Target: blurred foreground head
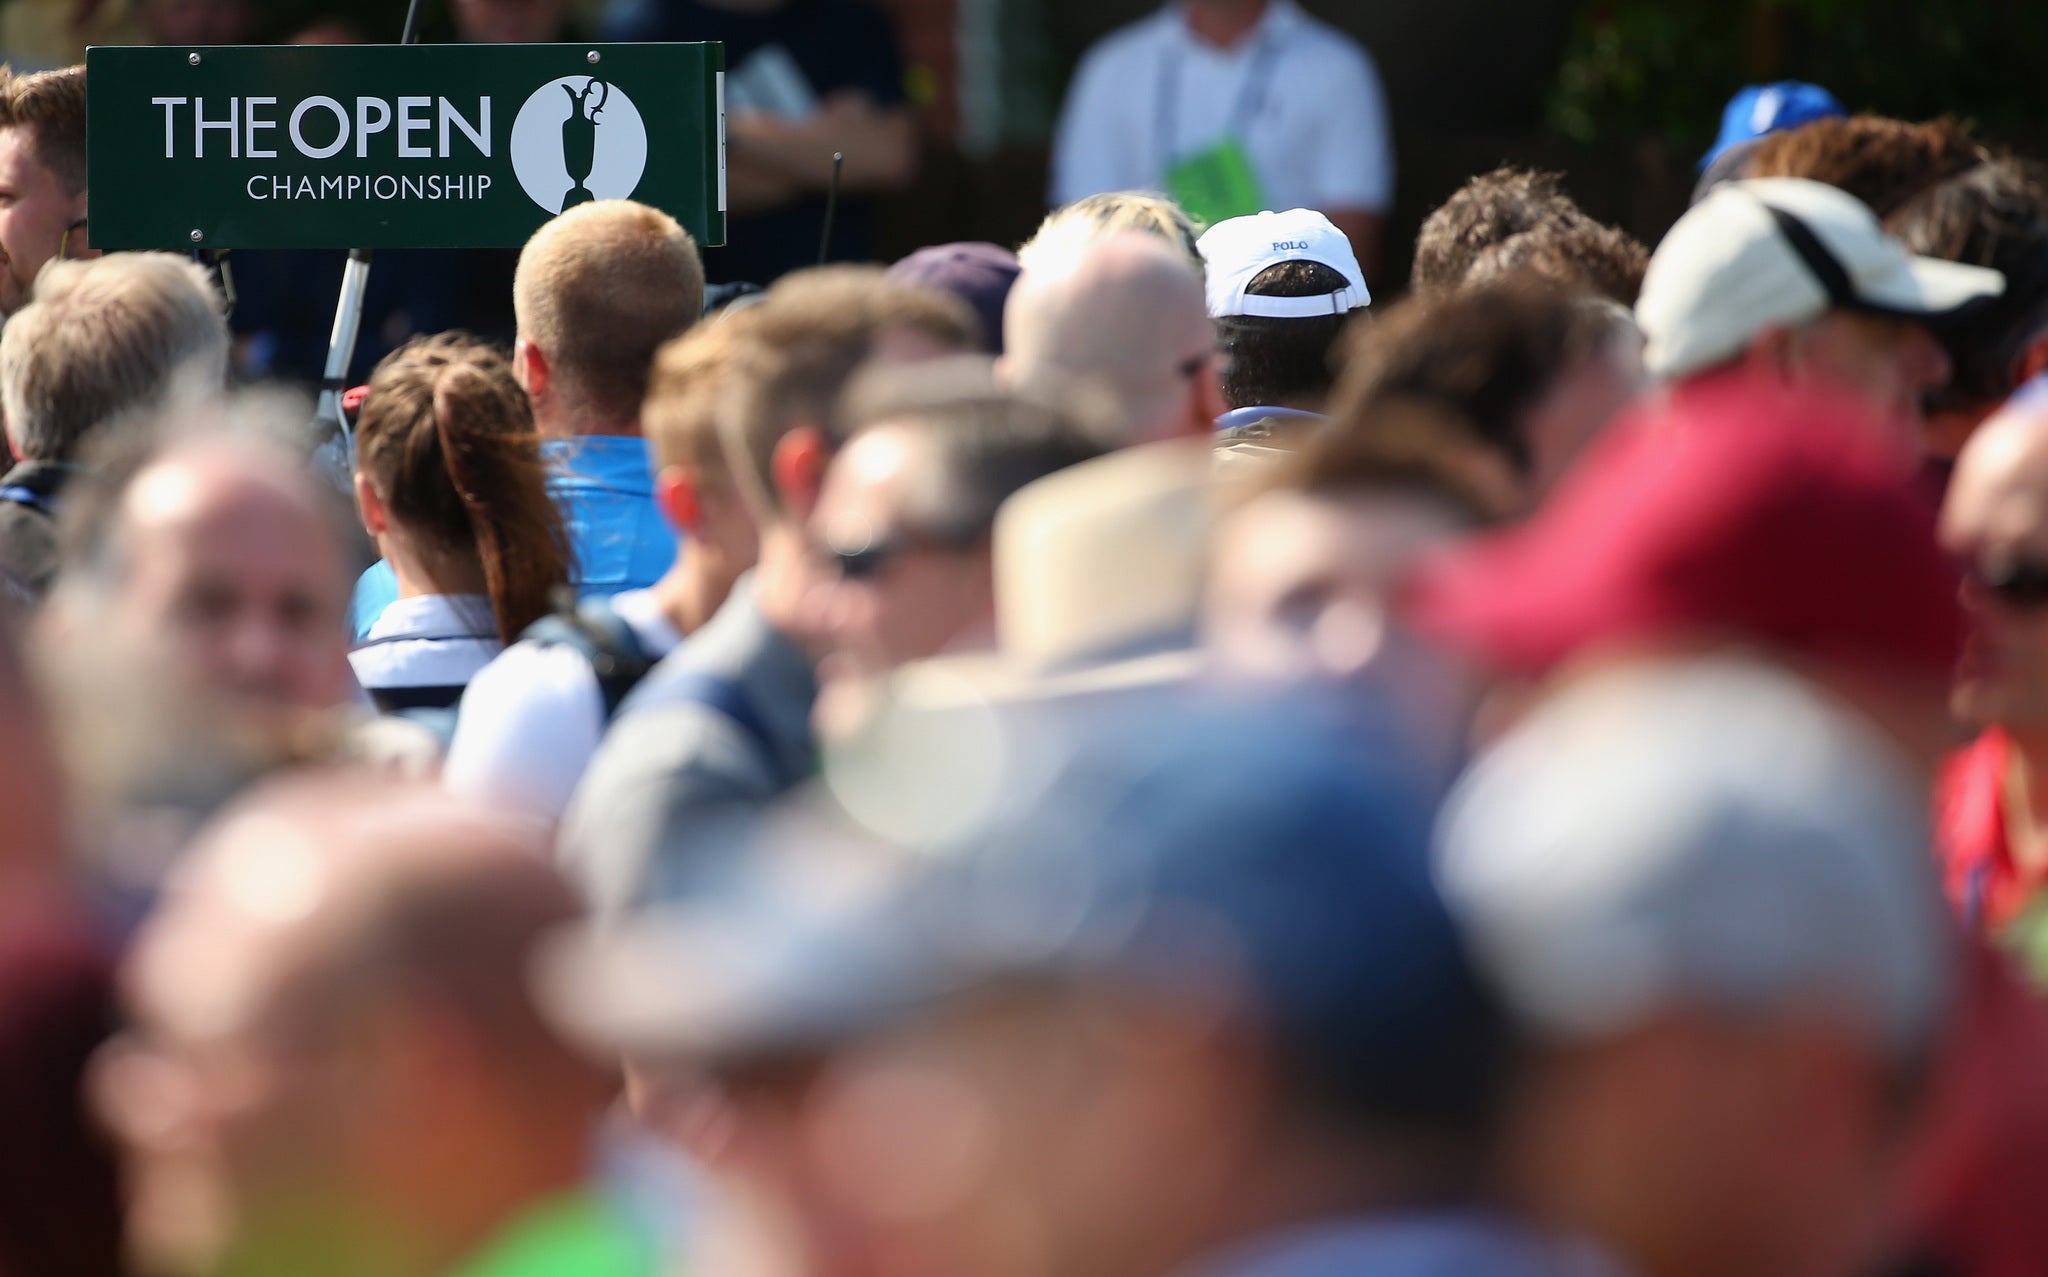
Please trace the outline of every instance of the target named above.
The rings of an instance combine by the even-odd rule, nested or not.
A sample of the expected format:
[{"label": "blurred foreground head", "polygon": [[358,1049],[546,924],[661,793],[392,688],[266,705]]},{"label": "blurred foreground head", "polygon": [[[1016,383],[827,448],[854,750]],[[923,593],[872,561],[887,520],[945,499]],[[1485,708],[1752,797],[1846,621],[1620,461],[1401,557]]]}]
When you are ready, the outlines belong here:
[{"label": "blurred foreground head", "polygon": [[1587,1234],[1644,1277],[1737,1271],[1767,1277],[1838,1277],[1871,1270],[1917,1081],[1946,1029],[1955,943],[1934,876],[1919,786],[1888,743],[1780,670],[1732,658],[1683,658],[1594,673],[1558,692],[1484,755],[1453,797],[1440,828],[1441,880],[1485,963],[1541,1046],[1520,1101],[1511,1161],[1521,1192],[1549,1219]]},{"label": "blurred foreground head", "polygon": [[430,1277],[459,1269],[527,1209],[575,1190],[585,1173],[585,1140],[603,1097],[597,1079],[542,1026],[523,977],[535,937],[580,913],[570,891],[548,864],[538,831],[428,791],[362,777],[332,775],[276,785],[235,808],[201,838],[136,942],[124,978],[135,1028],[109,1049],[95,1079],[95,1100],[128,1151],[133,1241],[143,1270],[161,1273],[321,1273],[339,1277]]},{"label": "blurred foreground head", "polygon": [[1736,380],[1650,403],[1595,449],[1539,513],[1518,527],[1469,542],[1425,566],[1408,599],[1417,626],[1508,677],[1547,678],[1656,653],[1744,648],[1812,677],[1863,713],[1930,769],[1950,745],[1946,688],[1962,641],[1956,574],[1935,540],[1933,513],[1908,478],[1906,460],[1882,440],[1868,410],[1852,399]]},{"label": "blurred foreground head", "polygon": [[1116,399],[1124,417],[1125,442],[1146,443],[1181,436],[1208,437],[1224,408],[1214,330],[1208,315],[1201,269],[1154,235],[1126,231],[1088,240],[1070,253],[1029,259],[1006,304],[1003,376],[1015,385],[1054,389],[1093,381]]},{"label": "blurred foreground head", "polygon": [[[1317,1225],[1366,1225],[1318,1235],[1334,1258],[1372,1272],[1399,1247],[1416,1244],[1445,1271],[1526,1272],[1512,1235],[1479,1219],[1412,1237],[1397,1226],[1416,1213],[1477,1206],[1510,1063],[1505,1019],[1467,958],[1427,872],[1427,809],[1390,758],[1369,759],[1298,719],[1191,707],[1185,696],[1177,708],[1125,714],[1051,756],[1015,760],[1013,801],[952,853],[867,877],[809,867],[560,952],[551,966],[551,1006],[590,1041],[626,1053],[643,1077],[708,1067],[730,1111],[713,1163],[773,1203],[810,1273],[1158,1276],[1252,1245],[1291,1255]],[[1229,782],[1248,758],[1260,760],[1257,783]]]},{"label": "blurred foreground head", "polygon": [[45,662],[53,677],[58,719],[89,799],[106,805],[165,801],[203,810],[248,777],[286,758],[306,755],[330,713],[353,699],[343,619],[349,589],[342,512],[334,494],[317,486],[300,454],[273,442],[282,406],[245,405],[236,429],[165,422],[116,442],[73,488],[62,517],[63,563],[60,584],[40,620]]},{"label": "blurred foreground head", "polygon": [[1953,366],[1929,327],[1988,304],[2006,288],[2003,275],[1983,267],[1912,255],[1883,230],[1869,207],[1835,187],[1794,177],[1728,182],[1697,204],[1674,225],[1652,257],[1635,313],[1648,342],[1644,357],[1649,374],[1670,384],[1688,383],[1732,370],[1793,385],[1830,386],[1862,396],[1881,416],[1882,425],[1903,450],[1919,448],[1924,396],[1948,384]]}]

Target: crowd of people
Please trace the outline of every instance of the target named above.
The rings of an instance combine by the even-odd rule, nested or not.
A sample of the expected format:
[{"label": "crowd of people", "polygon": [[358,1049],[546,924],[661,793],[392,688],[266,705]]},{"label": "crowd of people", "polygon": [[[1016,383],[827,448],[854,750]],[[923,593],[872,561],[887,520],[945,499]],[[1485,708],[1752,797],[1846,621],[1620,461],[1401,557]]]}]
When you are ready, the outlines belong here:
[{"label": "crowd of people", "polygon": [[[620,199],[556,216],[517,254],[509,346],[456,330],[412,337],[347,395],[346,484],[321,470],[303,402],[235,380],[228,303],[212,273],[176,255],[93,252],[84,225],[84,80],[80,69],[0,77],[0,408],[13,461],[0,494],[0,1273],[8,1277],[723,1277],[1906,1277],[2032,1277],[2048,1258],[2048,173],[1953,126],[1845,114],[1804,85],[1739,97],[1691,208],[1651,249],[1578,208],[1560,175],[1506,168],[1475,177],[1425,221],[1409,295],[1374,297],[1380,182],[1360,170],[1264,187],[1234,136],[1143,170],[1075,138],[1073,159],[1150,190],[1074,191],[1025,245],[937,244],[892,265],[779,269],[754,292],[709,286],[699,246],[666,212]],[[1359,71],[1282,0],[1234,56],[1282,100]],[[1189,86],[1224,72],[1155,21],[1089,63],[1081,88],[1109,112],[1138,49],[1188,56]],[[1240,11],[1195,0],[1196,28]]]}]

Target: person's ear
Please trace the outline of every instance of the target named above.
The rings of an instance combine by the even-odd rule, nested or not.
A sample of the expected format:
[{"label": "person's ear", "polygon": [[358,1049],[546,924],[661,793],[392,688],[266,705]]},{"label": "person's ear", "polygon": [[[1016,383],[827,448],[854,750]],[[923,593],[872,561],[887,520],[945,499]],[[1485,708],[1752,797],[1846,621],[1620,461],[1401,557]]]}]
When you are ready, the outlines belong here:
[{"label": "person's ear", "polygon": [[1200,439],[1213,437],[1218,419],[1228,410],[1221,384],[1221,373],[1216,359],[1205,360],[1195,379],[1193,399],[1196,418],[1189,423],[1189,434]]},{"label": "person's ear", "polygon": [[679,531],[695,534],[701,525],[703,510],[702,498],[696,474],[689,467],[672,466],[662,469],[656,478],[655,499],[658,508],[669,523]]},{"label": "person's ear", "polygon": [[532,400],[537,400],[547,393],[551,382],[551,368],[543,351],[528,338],[522,336],[515,339],[513,350],[512,369],[515,380]]},{"label": "person's ear", "polygon": [[823,434],[816,426],[804,425],[789,430],[777,444],[771,457],[771,471],[782,506],[796,521],[807,519],[818,501],[830,452]]},{"label": "person's ear", "polygon": [[368,476],[360,471],[354,475],[354,490],[357,506],[366,531],[372,538],[386,534],[390,527],[390,518],[387,508],[375,490]]}]

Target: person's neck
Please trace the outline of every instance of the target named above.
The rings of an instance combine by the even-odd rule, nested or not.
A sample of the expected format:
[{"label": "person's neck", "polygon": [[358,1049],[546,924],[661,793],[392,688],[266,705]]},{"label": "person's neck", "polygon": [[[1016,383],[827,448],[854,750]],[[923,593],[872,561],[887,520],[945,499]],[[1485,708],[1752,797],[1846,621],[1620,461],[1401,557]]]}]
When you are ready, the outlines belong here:
[{"label": "person's neck", "polygon": [[1186,20],[1191,31],[1205,43],[1219,49],[1232,49],[1255,30],[1267,12],[1274,0],[1191,0],[1186,9]]},{"label": "person's neck", "polygon": [[652,587],[657,606],[679,634],[687,637],[706,623],[722,604],[738,575],[725,568],[721,557],[687,541],[674,566]]},{"label": "person's neck", "polygon": [[809,586],[808,551],[800,528],[788,522],[779,522],[762,530],[758,560],[753,577],[755,600],[765,619],[786,638],[799,643],[803,632],[803,609]]},{"label": "person's neck", "polygon": [[464,557],[444,554],[430,555],[419,552],[404,539],[388,535],[378,538],[380,552],[392,569],[398,584],[398,597],[402,599],[436,595],[483,595],[489,592],[482,564],[474,556]]},{"label": "person's neck", "polygon": [[2009,849],[2016,862],[2036,873],[2048,868],[2048,731],[2006,728],[2010,749],[2004,781],[2006,801],[2004,805]]},{"label": "person's neck", "polygon": [[566,440],[581,437],[641,437],[642,431],[637,417],[622,421],[564,406],[551,406],[545,409],[535,405],[535,423],[537,431],[544,440]]}]

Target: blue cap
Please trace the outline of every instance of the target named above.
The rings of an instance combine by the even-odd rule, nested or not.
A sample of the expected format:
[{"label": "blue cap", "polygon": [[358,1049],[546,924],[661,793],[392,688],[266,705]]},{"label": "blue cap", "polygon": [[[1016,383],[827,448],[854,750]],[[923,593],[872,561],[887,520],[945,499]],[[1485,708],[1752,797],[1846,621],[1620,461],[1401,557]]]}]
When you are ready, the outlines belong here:
[{"label": "blue cap", "polygon": [[1817,119],[1847,116],[1846,110],[1826,88],[1800,81],[1783,81],[1771,84],[1746,86],[1735,94],[1724,109],[1720,131],[1715,143],[1698,166],[1702,173],[1728,148],[1773,132],[1790,129]]},{"label": "blue cap", "polygon": [[1145,712],[1134,730],[1102,727],[958,853],[926,858],[895,887],[840,908],[744,909],[753,922],[734,928],[735,910],[706,901],[661,942],[653,920],[641,923],[645,944],[620,934],[559,954],[543,997],[573,1034],[604,1048],[729,1057],[820,1046],[929,1008],[943,999],[1020,978],[1057,977],[1171,1003],[1189,997],[1239,1011],[1291,1065],[1379,1105],[1417,1116],[1469,1114],[1497,1081],[1506,1043],[1505,1015],[1468,956],[1429,871],[1430,806],[1391,747],[1364,745],[1290,711],[1184,706]]}]

